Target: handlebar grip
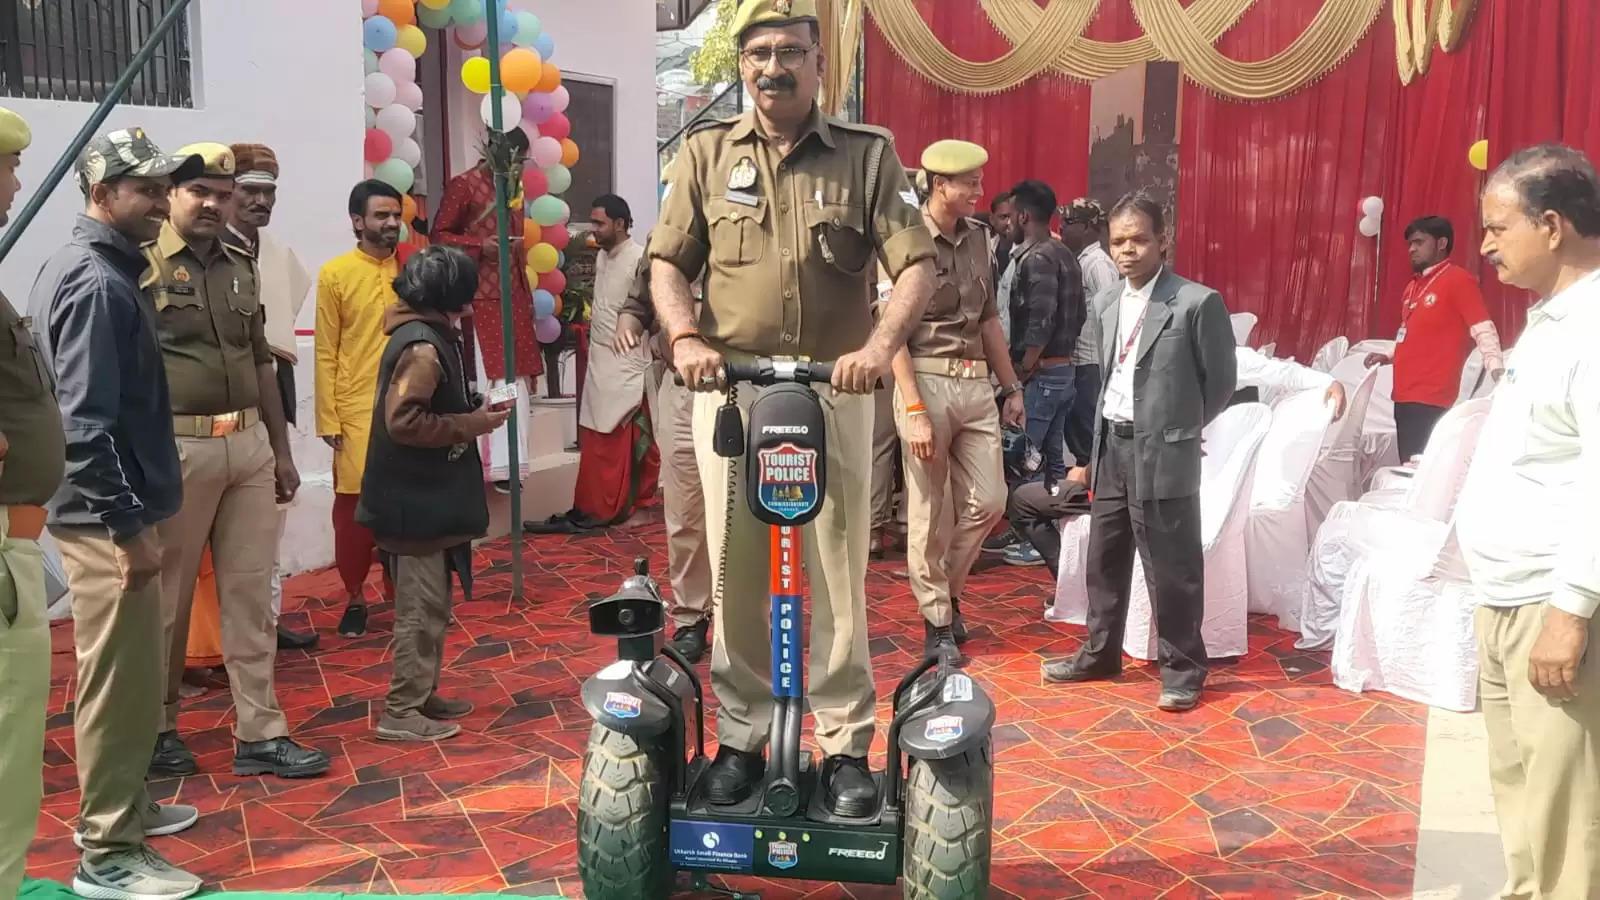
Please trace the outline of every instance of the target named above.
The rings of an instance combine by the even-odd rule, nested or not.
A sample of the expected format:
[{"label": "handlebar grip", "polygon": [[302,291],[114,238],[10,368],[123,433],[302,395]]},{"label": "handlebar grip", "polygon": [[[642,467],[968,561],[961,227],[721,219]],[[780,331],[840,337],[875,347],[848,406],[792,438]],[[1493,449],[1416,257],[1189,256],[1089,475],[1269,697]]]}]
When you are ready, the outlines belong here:
[{"label": "handlebar grip", "polygon": [[[741,382],[761,386],[765,386],[785,382],[804,384],[831,384],[834,363],[799,361],[778,361],[765,357],[759,357],[749,361],[724,361],[724,380],[728,385]],[[684,386],[684,382],[680,374],[674,372],[673,377],[675,385]]]}]

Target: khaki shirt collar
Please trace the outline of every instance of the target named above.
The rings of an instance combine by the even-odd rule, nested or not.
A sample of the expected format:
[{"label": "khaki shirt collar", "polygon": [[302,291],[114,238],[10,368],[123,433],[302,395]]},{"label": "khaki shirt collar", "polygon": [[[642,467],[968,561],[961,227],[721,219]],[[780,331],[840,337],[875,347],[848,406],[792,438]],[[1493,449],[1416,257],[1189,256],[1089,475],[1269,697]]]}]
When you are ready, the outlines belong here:
[{"label": "khaki shirt collar", "polygon": [[209,265],[212,261],[228,256],[233,252],[220,237],[215,240],[216,251],[208,255],[203,255],[189,245],[169,220],[164,222],[156,242],[156,247],[161,256],[169,259],[185,251],[189,253],[191,257],[205,265]]},{"label": "khaki shirt collar", "polygon": [[933,216],[928,205],[924,204],[921,210],[926,226],[936,241],[942,241],[954,247],[959,247],[962,243],[980,230],[974,226],[970,220],[964,217],[957,219],[953,234],[949,236],[944,235],[938,223]]},{"label": "khaki shirt collar", "polygon": [[[814,104],[800,132],[799,139],[794,143],[797,148],[812,134],[816,134],[819,140],[830,149],[836,148],[836,143],[832,135],[831,128],[817,106]],[[767,137],[763,131],[753,109],[743,114],[733,128],[730,134],[731,139],[736,142],[742,142],[753,137],[763,139]]]}]

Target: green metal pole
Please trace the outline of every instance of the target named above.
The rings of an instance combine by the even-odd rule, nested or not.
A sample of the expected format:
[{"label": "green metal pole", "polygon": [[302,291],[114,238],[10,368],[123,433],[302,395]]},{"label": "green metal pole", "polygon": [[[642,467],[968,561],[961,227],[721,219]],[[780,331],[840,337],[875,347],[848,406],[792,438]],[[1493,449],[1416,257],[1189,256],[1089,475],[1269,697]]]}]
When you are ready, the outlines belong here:
[{"label": "green metal pole", "polygon": [[[499,247],[499,274],[505,378],[508,384],[516,381],[516,367],[513,316],[510,223],[508,209],[511,193],[507,172],[494,165],[496,215]],[[512,580],[511,597],[515,602],[523,599],[522,530],[520,460],[517,419],[514,412],[507,421],[510,494]],[[485,49],[490,65],[492,109],[491,127],[494,132],[504,132],[502,103],[505,92],[501,79],[499,27],[500,23],[499,4],[492,0],[483,0],[488,30]]]},{"label": "green metal pole", "polygon": [[0,262],[5,259],[32,220],[42,208],[56,186],[74,164],[78,156],[120,100],[134,79],[184,14],[191,0],[173,0],[173,4],[155,26],[146,41],[38,186],[29,200],[0,237]]}]

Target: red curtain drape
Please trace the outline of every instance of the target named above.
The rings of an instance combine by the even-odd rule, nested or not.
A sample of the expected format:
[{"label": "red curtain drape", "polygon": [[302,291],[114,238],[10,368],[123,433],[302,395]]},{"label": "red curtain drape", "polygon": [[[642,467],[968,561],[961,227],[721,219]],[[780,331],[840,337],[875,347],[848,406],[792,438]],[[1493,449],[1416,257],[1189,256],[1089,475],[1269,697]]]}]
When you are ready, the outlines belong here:
[{"label": "red curtain drape", "polygon": [[[1600,45],[1600,4],[1592,0],[1545,0],[1535,13],[1520,0],[1480,0],[1476,18],[1456,53],[1434,52],[1430,73],[1403,87],[1396,75],[1393,30],[1387,8],[1352,55],[1326,77],[1287,97],[1253,104],[1224,99],[1186,83],[1182,97],[1176,267],[1184,274],[1220,289],[1233,309],[1253,311],[1260,317],[1255,343],[1277,340],[1280,352],[1306,359],[1328,337],[1392,336],[1398,322],[1398,297],[1411,272],[1402,235],[1405,224],[1423,214],[1445,215],[1458,229],[1456,261],[1479,273],[1489,307],[1509,344],[1520,328],[1528,296],[1502,287],[1479,260],[1478,194],[1484,176],[1466,164],[1467,147],[1480,137],[1489,139],[1492,164],[1517,147],[1551,139],[1574,144],[1600,159],[1600,100],[1593,49]],[[990,148],[989,190],[997,191],[1027,176],[1047,179],[1064,201],[1085,192],[1090,88],[1058,77],[1043,77],[1005,94],[987,98],[952,95],[930,85],[895,56],[875,27],[868,25],[865,73],[865,117],[896,132],[902,157],[912,165],[926,144],[941,137],[966,137]],[[1297,36],[1326,0],[1273,0],[1257,4],[1218,44],[1236,59],[1259,59],[1278,52]],[[919,9],[949,48],[971,59],[992,59],[1008,49],[975,0],[919,0]],[[1126,0],[1105,0],[1089,34],[1103,40],[1127,39],[1139,31]],[[1358,235],[1359,200],[1371,194],[1385,199],[1384,232],[1376,241]]]}]

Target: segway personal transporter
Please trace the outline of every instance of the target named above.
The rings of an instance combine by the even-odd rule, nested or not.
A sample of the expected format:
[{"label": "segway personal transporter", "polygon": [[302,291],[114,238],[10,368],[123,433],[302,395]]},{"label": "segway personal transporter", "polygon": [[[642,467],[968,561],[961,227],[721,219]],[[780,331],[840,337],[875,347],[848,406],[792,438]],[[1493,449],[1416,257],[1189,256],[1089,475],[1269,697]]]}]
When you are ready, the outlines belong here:
[{"label": "segway personal transporter", "polygon": [[[643,559],[615,595],[590,603],[591,632],[617,640],[619,658],[582,685],[583,704],[595,721],[585,755],[577,818],[579,871],[588,900],[656,900],[672,893],[678,871],[689,871],[693,888],[703,890],[711,872],[777,878],[888,884],[902,880],[904,897],[920,900],[975,900],[988,896],[993,802],[992,728],[996,709],[983,689],[946,659],[931,654],[903,678],[894,692],[886,772],[873,774],[879,785],[879,809],[861,820],[835,816],[823,801],[815,757],[801,748],[804,691],[802,526],[819,514],[826,488],[824,419],[812,385],[830,382],[832,365],[760,359],[726,365],[727,401],[717,416],[715,450],[724,457],[746,456],[747,504],[756,518],[770,526],[772,680],[775,705],[764,781],[746,802],[732,806],[710,806],[699,783],[710,764],[705,751],[704,689],[691,664],[662,638],[667,609]],[[770,387],[755,399],[745,426],[735,401],[738,383]],[[693,712],[693,749],[687,746]]]}]

